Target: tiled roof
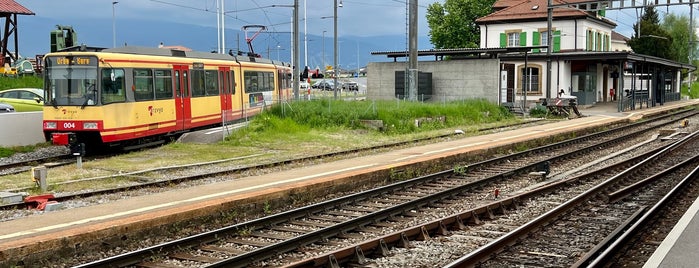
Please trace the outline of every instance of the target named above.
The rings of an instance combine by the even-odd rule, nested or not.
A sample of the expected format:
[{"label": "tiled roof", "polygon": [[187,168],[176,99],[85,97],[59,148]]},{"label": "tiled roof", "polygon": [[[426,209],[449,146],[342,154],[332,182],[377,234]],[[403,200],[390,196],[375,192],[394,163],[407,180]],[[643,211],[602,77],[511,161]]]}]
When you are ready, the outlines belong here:
[{"label": "tiled roof", "polygon": [[22,14],[25,15],[35,15],[35,13],[23,6],[13,0],[0,0],[0,13]]},{"label": "tiled roof", "polygon": [[[475,21],[478,23],[499,22],[520,20],[543,19],[547,19],[547,6],[548,0],[521,0],[517,1],[511,0],[500,0],[494,4],[500,3],[501,5],[512,4],[513,5],[480,18]],[[568,17],[586,17],[590,16],[590,13],[577,9],[562,8],[555,8],[553,11],[553,18]],[[561,4],[564,2],[557,0],[553,0],[554,5]],[[605,19],[601,19],[606,22],[615,25],[614,23]],[[568,0],[566,3],[576,2],[576,0]]]},{"label": "tiled roof", "polygon": [[496,9],[500,9],[509,7],[519,3],[526,0],[498,0],[493,4],[493,8]]},{"label": "tiled roof", "polygon": [[611,39],[615,41],[625,41],[629,40],[629,38],[615,31],[612,31]]}]

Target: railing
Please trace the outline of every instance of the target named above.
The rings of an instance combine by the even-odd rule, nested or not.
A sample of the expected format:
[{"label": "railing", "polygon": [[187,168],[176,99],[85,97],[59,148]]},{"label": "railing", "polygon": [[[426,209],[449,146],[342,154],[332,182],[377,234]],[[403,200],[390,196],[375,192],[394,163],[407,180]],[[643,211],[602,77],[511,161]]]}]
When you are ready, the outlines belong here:
[{"label": "railing", "polygon": [[644,91],[638,92],[638,90],[635,94],[627,93],[627,95],[621,100],[622,104],[622,111],[626,111],[644,108],[644,102],[646,108],[650,107],[651,103],[648,92]]}]

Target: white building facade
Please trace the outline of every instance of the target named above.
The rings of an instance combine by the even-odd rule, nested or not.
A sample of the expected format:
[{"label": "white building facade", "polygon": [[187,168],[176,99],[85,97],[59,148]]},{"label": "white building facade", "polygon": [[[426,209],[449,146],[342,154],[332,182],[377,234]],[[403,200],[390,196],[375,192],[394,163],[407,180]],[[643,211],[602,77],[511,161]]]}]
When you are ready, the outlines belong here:
[{"label": "white building facade", "polygon": [[[551,60],[551,79],[549,80],[547,66],[549,58],[541,56],[547,54],[547,48],[536,48],[531,51],[524,60],[505,56],[501,58],[505,70],[502,75],[515,76],[509,79],[509,85],[503,85],[503,94],[507,94],[502,99],[511,102],[534,102],[542,98],[557,97],[561,90],[567,95],[577,96],[582,104],[593,104],[597,102],[614,100],[609,91],[615,91],[610,79],[606,79],[616,66],[611,66],[607,63],[587,60],[583,61],[563,60],[559,57],[553,56]],[[480,47],[485,48],[527,46],[546,46],[548,42],[548,30],[546,0],[535,0],[509,1],[503,0],[495,3],[495,12],[476,21],[480,25],[481,35]],[[603,17],[603,13],[569,9],[554,9],[551,33],[552,55],[559,55],[560,53],[583,52],[591,53],[612,51],[612,39],[615,23]],[[551,87],[546,85],[551,80]],[[510,90],[505,93],[505,86]]]}]

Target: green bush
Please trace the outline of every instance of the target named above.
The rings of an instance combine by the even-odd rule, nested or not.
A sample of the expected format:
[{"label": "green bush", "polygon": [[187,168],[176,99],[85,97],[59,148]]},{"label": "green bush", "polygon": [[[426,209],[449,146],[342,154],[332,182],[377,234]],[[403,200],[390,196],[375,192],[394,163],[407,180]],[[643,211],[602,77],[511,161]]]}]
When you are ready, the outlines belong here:
[{"label": "green bush", "polygon": [[529,114],[531,117],[540,118],[545,118],[548,116],[548,112],[547,108],[541,105],[536,105],[534,108],[530,109]]},{"label": "green bush", "polygon": [[692,83],[691,90],[686,86],[688,85],[682,85],[681,91],[681,95],[684,96],[689,96],[690,100],[691,99],[699,98],[699,83]]}]

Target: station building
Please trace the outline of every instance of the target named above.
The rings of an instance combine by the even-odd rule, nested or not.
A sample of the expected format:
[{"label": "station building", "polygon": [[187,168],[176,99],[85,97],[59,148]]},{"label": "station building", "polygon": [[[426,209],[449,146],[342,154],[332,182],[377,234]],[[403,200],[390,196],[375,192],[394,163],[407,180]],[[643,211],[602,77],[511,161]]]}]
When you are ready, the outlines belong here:
[{"label": "station building", "polygon": [[[627,38],[613,31],[617,24],[605,17],[605,11],[587,11],[583,9],[553,8],[551,29],[552,37],[548,36],[548,21],[547,0],[498,0],[493,5],[494,12],[475,21],[480,27],[480,49],[443,49],[418,51],[418,56],[435,56],[433,61],[419,61],[418,92],[417,100],[434,101],[446,101],[468,98],[483,98],[500,104],[511,103],[527,108],[543,98],[557,98],[562,90],[563,95],[576,97],[579,105],[593,105],[599,102],[617,102],[619,111],[659,105],[680,99],[681,70],[695,70],[694,66],[661,58],[634,53],[626,44]],[[372,52],[392,58],[394,62],[373,62],[369,65],[367,99],[387,99],[400,98],[406,86],[401,80],[408,65],[408,51]],[[552,51],[547,51],[550,37]]]}]

